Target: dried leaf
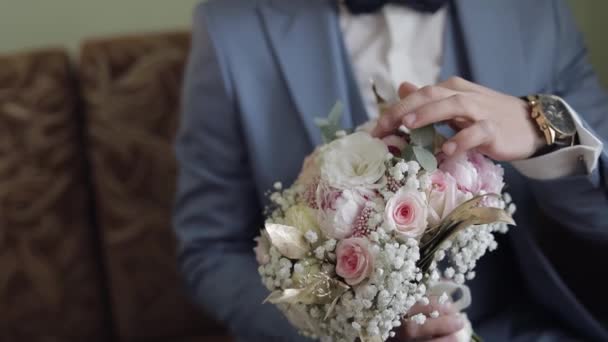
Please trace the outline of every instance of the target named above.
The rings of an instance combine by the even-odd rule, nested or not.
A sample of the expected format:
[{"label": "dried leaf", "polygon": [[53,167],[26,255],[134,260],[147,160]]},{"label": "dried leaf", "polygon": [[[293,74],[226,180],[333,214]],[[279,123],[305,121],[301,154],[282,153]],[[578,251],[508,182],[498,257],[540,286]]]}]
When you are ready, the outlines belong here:
[{"label": "dried leaf", "polygon": [[319,330],[318,321],[312,318],[308,313],[304,307],[291,305],[287,305],[284,311],[285,315],[290,323],[299,330],[308,332],[312,334],[318,333]]},{"label": "dried leaf", "polygon": [[347,285],[322,273],[318,273],[309,276],[309,281],[305,287],[298,289],[288,289],[275,291],[268,296],[264,302],[269,302],[275,304],[285,303],[288,304],[294,304],[298,303],[310,305],[311,304],[332,304],[351,288]]},{"label": "dried leaf", "polygon": [[373,336],[367,336],[362,333],[361,333],[359,337],[361,341],[362,342],[383,342],[382,338],[381,337],[377,335]]},{"label": "dried leaf", "polygon": [[430,238],[424,241],[421,247],[421,258],[417,265],[424,271],[428,268],[433,259],[433,256],[443,242],[453,238],[458,232],[468,227],[473,226],[500,222],[515,225],[513,218],[505,211],[501,209],[480,206],[484,200],[489,197],[497,197],[499,196],[491,193],[486,195],[478,196],[464,203],[455,209],[437,226],[430,229],[436,233]]},{"label": "dried leaf", "polygon": [[504,210],[498,208],[482,207],[477,207],[469,210],[467,219],[462,222],[464,223],[468,223],[468,225],[478,225],[494,223],[500,222],[509,224],[510,225],[516,225],[516,224],[512,217]]},{"label": "dried leaf", "polygon": [[455,208],[440,224],[440,226],[445,225],[450,225],[454,222],[466,220],[470,214],[470,211],[475,208],[480,207],[485,199],[491,197],[499,198],[499,196],[494,194],[487,194],[485,195],[477,196]]},{"label": "dried leaf", "polygon": [[301,259],[305,257],[310,250],[310,246],[306,240],[303,233],[299,229],[295,227],[277,224],[266,224],[265,229],[272,245],[284,256],[291,259]]},{"label": "dried leaf", "polygon": [[306,287],[301,289],[289,289],[273,291],[264,301],[264,303],[269,302],[275,304],[284,303],[288,303],[292,304],[297,303],[309,304],[313,304],[314,300],[313,302],[307,295],[307,291]]}]

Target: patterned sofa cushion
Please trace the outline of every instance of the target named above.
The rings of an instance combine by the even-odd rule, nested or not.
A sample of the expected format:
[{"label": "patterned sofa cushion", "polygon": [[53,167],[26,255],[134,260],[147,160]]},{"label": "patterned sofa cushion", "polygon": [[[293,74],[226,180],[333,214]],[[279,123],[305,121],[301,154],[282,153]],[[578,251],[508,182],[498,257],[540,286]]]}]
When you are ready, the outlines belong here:
[{"label": "patterned sofa cushion", "polygon": [[80,119],[76,114],[75,84],[70,74],[68,56],[62,51],[51,50],[18,55],[0,56],[0,340],[13,342],[106,341],[103,310],[98,263],[94,257],[94,235],[90,219],[90,193],[86,188]]},{"label": "patterned sofa cushion", "polygon": [[94,183],[98,210],[98,221],[102,229],[103,245],[111,286],[112,304],[119,334],[124,342],[155,338],[161,341],[217,334],[216,326],[190,307],[183,293],[182,284],[176,270],[175,241],[170,225],[176,169],[172,146],[177,125],[180,90],[183,70],[189,47],[189,33],[173,33],[88,41],[82,46],[80,68]]}]

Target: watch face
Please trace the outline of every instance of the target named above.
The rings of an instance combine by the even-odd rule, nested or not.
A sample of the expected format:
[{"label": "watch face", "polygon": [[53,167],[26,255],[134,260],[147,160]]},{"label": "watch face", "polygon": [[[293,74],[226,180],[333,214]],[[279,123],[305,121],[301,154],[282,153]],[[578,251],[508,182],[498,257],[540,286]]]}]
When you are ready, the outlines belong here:
[{"label": "watch face", "polygon": [[563,102],[558,98],[551,96],[540,96],[540,100],[544,115],[554,129],[565,135],[572,135],[576,133],[576,127],[571,114]]}]

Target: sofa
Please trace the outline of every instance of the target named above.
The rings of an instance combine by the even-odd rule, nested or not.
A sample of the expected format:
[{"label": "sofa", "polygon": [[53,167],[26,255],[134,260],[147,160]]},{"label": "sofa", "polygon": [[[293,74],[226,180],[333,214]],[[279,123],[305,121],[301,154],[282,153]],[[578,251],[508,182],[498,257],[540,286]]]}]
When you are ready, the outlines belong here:
[{"label": "sofa", "polygon": [[0,342],[163,341],[231,341],[225,330],[192,305],[185,295],[176,266],[176,243],[170,224],[176,169],[172,146],[178,123],[180,87],[190,39],[188,31],[93,39],[82,42],[77,59],[60,47],[0,55]]}]

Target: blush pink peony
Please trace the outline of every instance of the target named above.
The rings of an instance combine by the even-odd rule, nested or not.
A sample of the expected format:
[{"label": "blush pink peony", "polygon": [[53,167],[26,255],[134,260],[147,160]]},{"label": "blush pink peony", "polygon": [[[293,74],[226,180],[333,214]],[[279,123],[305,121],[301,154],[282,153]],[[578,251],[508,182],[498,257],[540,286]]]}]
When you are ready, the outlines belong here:
[{"label": "blush pink peony", "polygon": [[504,170],[500,165],[496,164],[476,151],[469,151],[469,152],[446,158],[439,164],[439,169],[449,174],[454,177],[458,185],[459,189],[477,195],[483,190],[487,193],[493,193],[500,194],[504,186],[503,178],[504,176]]},{"label": "blush pink peony", "polygon": [[325,236],[336,239],[342,239],[350,237],[354,232],[354,225],[357,218],[369,200],[376,196],[375,192],[366,189],[348,190],[339,190],[321,185],[317,190],[317,203],[319,203],[318,217],[319,225]]}]

